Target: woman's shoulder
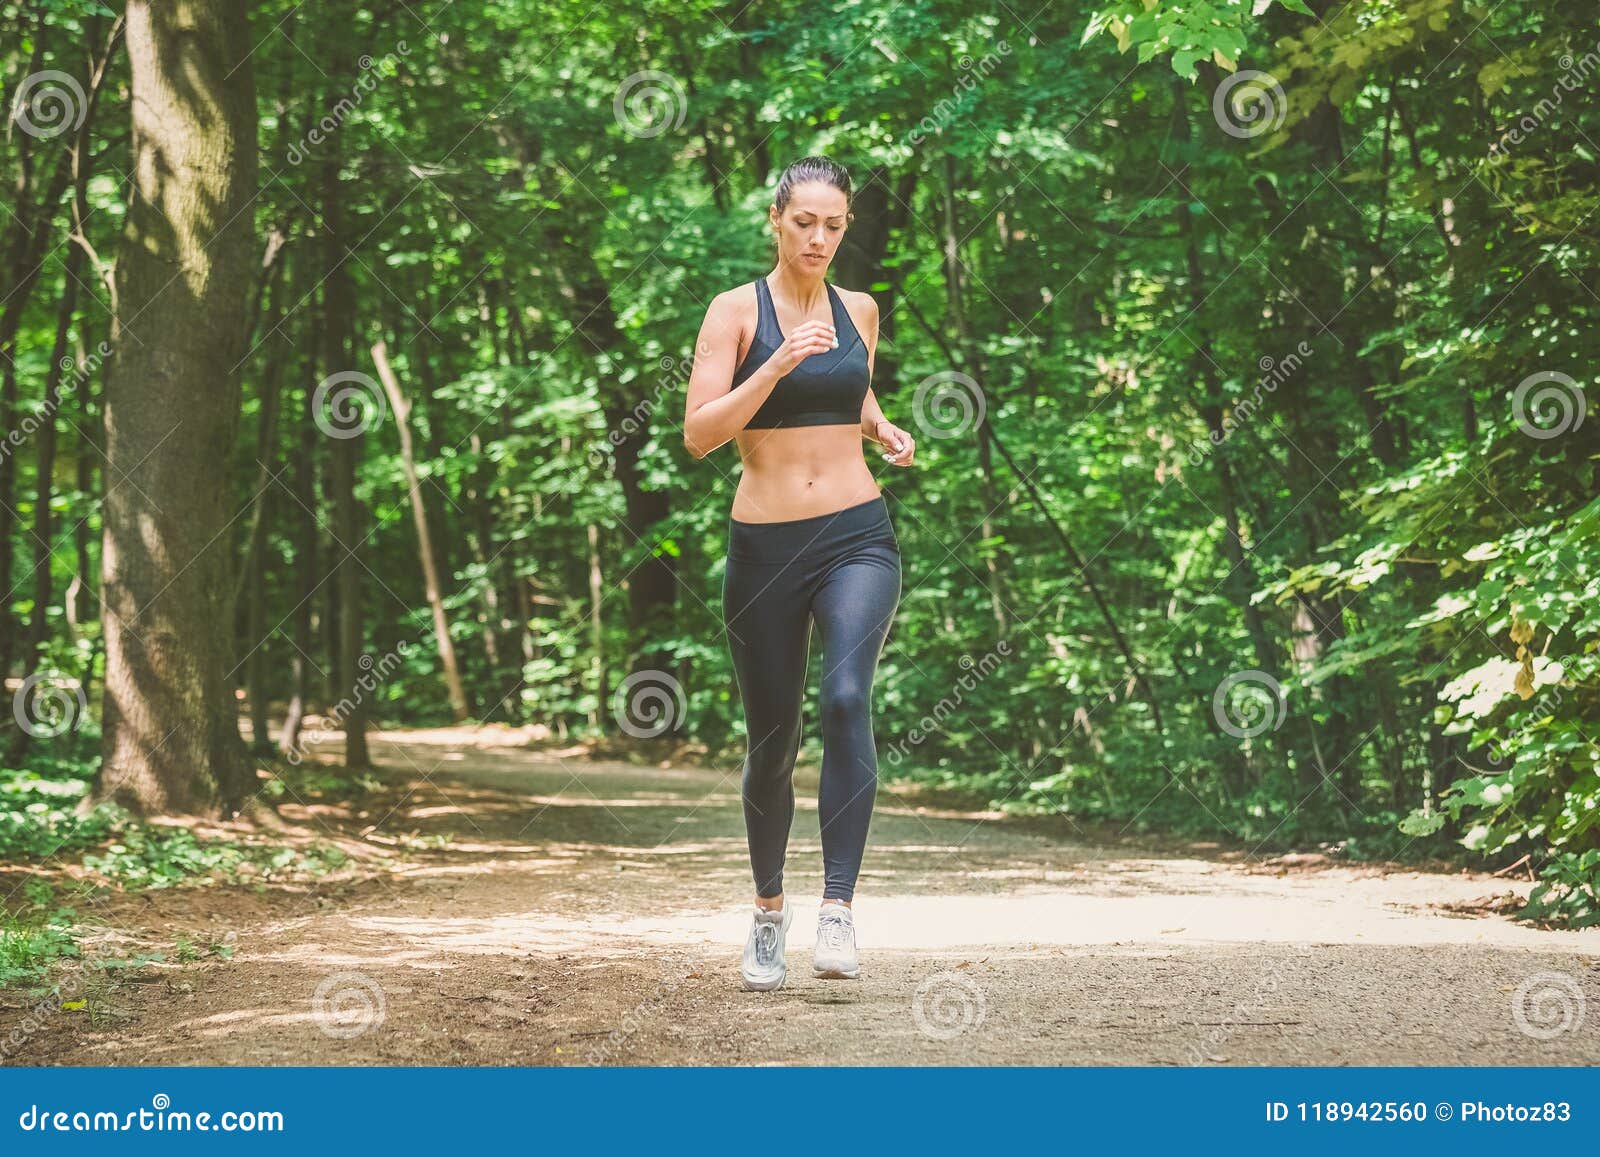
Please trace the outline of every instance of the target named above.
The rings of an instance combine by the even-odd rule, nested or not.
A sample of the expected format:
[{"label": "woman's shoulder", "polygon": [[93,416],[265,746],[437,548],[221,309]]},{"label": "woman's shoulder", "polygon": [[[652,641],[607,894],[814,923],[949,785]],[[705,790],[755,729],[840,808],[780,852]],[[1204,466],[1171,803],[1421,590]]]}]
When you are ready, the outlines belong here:
[{"label": "woman's shoulder", "polygon": [[735,285],[716,294],[712,300],[711,305],[735,306],[751,304],[757,301],[756,281],[752,279]]},{"label": "woman's shoulder", "polygon": [[708,305],[708,313],[723,320],[736,319],[743,323],[748,321],[752,329],[759,312],[759,302],[756,284],[754,279],[726,289],[716,294]]},{"label": "woman's shoulder", "polygon": [[848,289],[841,286],[834,286],[858,331],[864,335],[877,330],[879,311],[877,300],[870,292]]},{"label": "woman's shoulder", "polygon": [[751,329],[760,309],[755,282],[748,281],[721,291],[714,295],[707,307],[707,314],[721,321],[738,320],[744,329],[743,322],[749,321]]}]

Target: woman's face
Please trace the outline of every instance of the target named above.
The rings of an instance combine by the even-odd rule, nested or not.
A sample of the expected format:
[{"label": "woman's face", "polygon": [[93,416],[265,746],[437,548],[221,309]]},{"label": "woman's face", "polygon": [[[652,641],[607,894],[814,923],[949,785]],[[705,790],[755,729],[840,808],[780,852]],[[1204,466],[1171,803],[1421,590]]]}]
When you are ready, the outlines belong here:
[{"label": "woman's face", "polygon": [[809,182],[794,187],[787,206],[780,217],[774,209],[771,215],[778,232],[780,261],[809,273],[821,273],[829,266],[847,228],[848,207],[845,194],[834,186],[821,182]]}]

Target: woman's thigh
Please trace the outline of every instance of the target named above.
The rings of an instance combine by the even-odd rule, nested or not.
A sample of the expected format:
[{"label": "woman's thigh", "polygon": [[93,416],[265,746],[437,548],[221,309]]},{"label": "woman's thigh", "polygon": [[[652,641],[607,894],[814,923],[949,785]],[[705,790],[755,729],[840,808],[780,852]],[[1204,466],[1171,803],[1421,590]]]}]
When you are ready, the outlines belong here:
[{"label": "woman's thigh", "polygon": [[753,746],[772,739],[787,741],[788,735],[779,734],[799,725],[812,622],[798,567],[771,566],[730,558],[726,566],[723,597],[725,633],[746,718],[749,743]]},{"label": "woman's thigh", "polygon": [[811,606],[823,644],[823,697],[843,687],[862,694],[868,691],[903,590],[899,551],[890,543],[876,542],[857,550],[830,570],[813,595]]}]

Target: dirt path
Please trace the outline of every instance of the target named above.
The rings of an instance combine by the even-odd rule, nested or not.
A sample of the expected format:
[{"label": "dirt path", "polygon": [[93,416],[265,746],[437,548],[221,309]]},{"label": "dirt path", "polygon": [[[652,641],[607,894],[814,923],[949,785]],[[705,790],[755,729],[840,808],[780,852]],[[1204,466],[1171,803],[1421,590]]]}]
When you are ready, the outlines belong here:
[{"label": "dirt path", "polygon": [[[813,980],[808,964],[821,883],[814,772],[802,768],[788,879],[799,913],[789,940],[790,983],[775,993],[745,993],[736,970],[747,921],[748,870],[736,779],[716,772],[564,760],[519,749],[472,749],[450,732],[376,736],[374,758],[412,786],[363,815],[302,808],[302,822],[411,846],[394,871],[299,889],[190,888],[121,898],[106,911],[107,935],[125,947],[227,941],[232,958],[148,966],[93,996],[91,1011],[49,1012],[13,1061],[36,1064],[858,1064],[1600,1064],[1600,931],[1542,933],[1481,912],[1482,900],[1529,887],[1487,877],[1325,866],[1262,866],[1208,851],[1162,852],[1127,841],[1071,839],[1071,826],[917,807],[882,790],[856,906],[864,978],[856,982]],[[0,1011],[0,1038],[17,1023],[16,1006]]]}]

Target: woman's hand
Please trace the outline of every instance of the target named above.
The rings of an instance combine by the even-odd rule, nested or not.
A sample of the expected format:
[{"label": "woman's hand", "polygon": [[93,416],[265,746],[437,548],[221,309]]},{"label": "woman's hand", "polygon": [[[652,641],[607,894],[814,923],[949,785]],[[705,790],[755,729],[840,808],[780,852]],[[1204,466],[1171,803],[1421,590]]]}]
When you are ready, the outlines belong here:
[{"label": "woman's hand", "polygon": [[817,321],[807,321],[795,328],[773,355],[773,363],[785,375],[791,371],[805,358],[814,354],[825,352],[837,346],[837,338],[833,324]]},{"label": "woman's hand", "polygon": [[875,438],[888,452],[883,455],[884,459],[894,465],[901,466],[909,466],[912,462],[915,451],[915,443],[911,435],[886,419],[879,419],[874,428]]}]

